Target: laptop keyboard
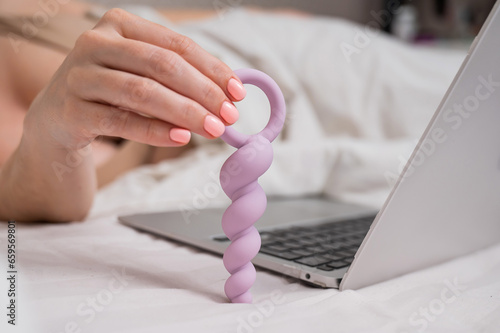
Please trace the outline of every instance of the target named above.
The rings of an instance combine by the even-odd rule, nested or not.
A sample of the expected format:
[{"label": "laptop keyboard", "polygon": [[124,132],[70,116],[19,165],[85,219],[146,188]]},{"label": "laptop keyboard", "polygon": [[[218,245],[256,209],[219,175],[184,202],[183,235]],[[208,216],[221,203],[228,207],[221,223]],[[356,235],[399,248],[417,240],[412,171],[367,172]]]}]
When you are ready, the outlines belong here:
[{"label": "laptop keyboard", "polygon": [[[300,264],[315,267],[320,270],[329,271],[345,267],[351,264],[358,249],[368,231],[375,216],[365,217],[333,222],[325,223],[312,226],[300,227],[296,226],[264,231],[260,232],[262,243],[260,252],[269,255],[283,259],[294,261]],[[214,240],[223,241],[227,241],[227,237],[218,237]]]}]

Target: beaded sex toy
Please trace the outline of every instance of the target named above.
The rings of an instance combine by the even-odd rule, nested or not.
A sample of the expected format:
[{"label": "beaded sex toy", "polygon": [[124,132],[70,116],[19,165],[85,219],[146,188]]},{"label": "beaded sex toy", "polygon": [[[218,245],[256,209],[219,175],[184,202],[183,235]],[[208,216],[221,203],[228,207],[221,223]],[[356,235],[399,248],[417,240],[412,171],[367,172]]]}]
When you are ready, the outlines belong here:
[{"label": "beaded sex toy", "polygon": [[271,165],[273,157],[271,142],[278,136],[284,124],[286,113],[285,101],[281,91],[276,82],[267,75],[254,69],[240,69],[235,72],[244,84],[251,84],[260,88],[266,95],[269,100],[271,112],[270,119],[266,127],[259,133],[252,135],[243,134],[230,127],[226,127],[225,133],[221,137],[224,141],[238,150],[230,156],[221,168],[220,179],[222,188],[232,202],[225,212],[222,218],[222,229],[231,242],[224,254],[223,261],[225,267],[231,275],[227,280],[224,289],[229,300],[234,303],[252,303],[252,296],[249,290],[255,281],[256,277],[256,271],[251,261],[257,254],[260,249],[261,241],[260,236],[253,224],[264,214],[267,204],[267,199],[263,189],[258,183],[258,178],[266,172]]}]

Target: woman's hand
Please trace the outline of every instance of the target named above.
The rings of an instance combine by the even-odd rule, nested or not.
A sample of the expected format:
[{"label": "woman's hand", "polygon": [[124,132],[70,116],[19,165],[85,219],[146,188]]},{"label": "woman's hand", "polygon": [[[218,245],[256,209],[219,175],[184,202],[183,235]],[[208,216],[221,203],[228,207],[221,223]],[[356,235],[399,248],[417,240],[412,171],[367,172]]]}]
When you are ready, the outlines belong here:
[{"label": "woman's hand", "polygon": [[15,219],[19,221],[47,220],[52,221],[71,221],[84,219],[90,209],[97,187],[97,181],[91,143],[97,136],[115,136],[155,146],[180,146],[189,143],[192,131],[208,138],[214,138],[223,134],[225,127],[238,119],[238,113],[232,102],[244,98],[245,90],[230,68],[187,38],[168,29],[135,16],[122,10],[115,9],[106,13],[94,29],[84,33],[46,87],[35,98],[25,117],[21,141],[14,152],[0,169],[0,220]]},{"label": "woman's hand", "polygon": [[244,87],[228,66],[205,51],[191,40],[166,28],[119,9],[112,9],[105,14],[93,30],[85,32],[77,41],[75,47],[58,70],[47,87],[36,98],[26,117],[25,126],[47,129],[56,145],[69,149],[79,149],[87,145],[99,135],[114,136],[157,146],[180,146],[188,143],[193,132],[208,138],[215,138],[223,134],[225,126],[233,124],[238,118],[238,113],[232,102],[243,99],[245,95]]}]

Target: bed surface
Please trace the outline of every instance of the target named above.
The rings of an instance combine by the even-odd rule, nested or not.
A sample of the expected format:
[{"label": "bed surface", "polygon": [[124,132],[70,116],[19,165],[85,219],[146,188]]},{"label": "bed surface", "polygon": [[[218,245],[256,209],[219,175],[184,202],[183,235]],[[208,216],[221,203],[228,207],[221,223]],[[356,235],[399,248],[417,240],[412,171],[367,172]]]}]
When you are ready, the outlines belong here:
[{"label": "bed surface", "polygon": [[[257,281],[252,289],[254,305],[228,304],[223,293],[223,287],[227,274],[219,257],[133,230],[119,224],[115,216],[111,216],[68,225],[19,225],[17,230],[19,249],[19,293],[18,328],[6,332],[65,332],[65,326],[74,323],[84,332],[158,332],[166,330],[180,332],[343,332],[358,331],[381,332],[417,332],[426,326],[425,332],[499,332],[500,247],[495,247],[445,264],[356,291],[339,291],[313,288],[276,274],[258,270]],[[5,225],[1,225],[1,232],[5,236]]]},{"label": "bed surface", "polygon": [[[116,216],[133,213],[178,209],[182,205],[192,205],[194,195],[209,185],[232,150],[219,141],[213,142],[196,137],[199,148],[178,159],[140,168],[125,175],[99,192],[87,221],[64,224],[18,224],[16,228],[18,251],[18,325],[7,332],[226,332],[496,332],[500,329],[500,245],[436,266],[356,291],[325,290],[311,287],[284,276],[259,269],[253,289],[254,304],[228,304],[222,289],[228,275],[220,257],[129,228],[119,223]],[[276,142],[274,164],[260,182],[269,195],[325,194],[333,198],[379,208],[390,191],[401,164],[408,157],[466,54],[458,51],[431,50],[404,45],[383,36],[372,36],[369,46],[348,58],[339,46],[353,41],[360,27],[344,21],[250,13],[239,9],[200,23],[175,23],[148,9],[133,7],[132,11],[171,27],[189,36],[234,68],[253,67],[267,72],[282,87],[289,111],[286,129]],[[266,102],[256,91],[249,90],[247,101],[239,106],[242,114],[239,128],[250,133],[259,129],[266,118]],[[221,191],[209,197],[208,206],[227,206],[228,200]],[[0,253],[5,256],[7,225],[0,225]],[[5,301],[6,280],[1,278],[0,289]],[[7,326],[5,318],[0,323],[2,333]],[[1,259],[3,271],[7,272],[5,259]],[[304,167],[316,172],[305,174]]]}]

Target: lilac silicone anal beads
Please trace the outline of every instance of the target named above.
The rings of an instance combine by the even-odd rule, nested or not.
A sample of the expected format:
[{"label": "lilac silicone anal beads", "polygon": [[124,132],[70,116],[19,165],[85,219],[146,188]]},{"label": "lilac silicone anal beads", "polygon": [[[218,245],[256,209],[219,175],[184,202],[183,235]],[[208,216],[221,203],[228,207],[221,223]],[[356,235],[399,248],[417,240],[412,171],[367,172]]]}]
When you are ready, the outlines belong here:
[{"label": "lilac silicone anal beads", "polygon": [[221,186],[232,202],[225,212],[222,218],[222,229],[231,242],[224,254],[223,261],[225,267],[231,275],[227,280],[224,288],[227,296],[233,303],[252,303],[252,297],[249,291],[256,278],[256,271],[251,261],[259,251],[261,243],[260,235],[253,224],[264,214],[267,204],[267,199],[263,189],[258,183],[258,177],[265,173],[272,163],[273,153],[271,143],[279,134],[284,124],[286,113],[285,101],[281,91],[276,82],[267,75],[254,69],[240,69],[235,72],[243,83],[257,86],[264,92],[269,100],[271,112],[270,119],[266,127],[259,133],[252,135],[243,134],[230,127],[226,127],[225,133],[221,137],[224,141],[238,150],[230,156],[221,168],[220,178]]}]

